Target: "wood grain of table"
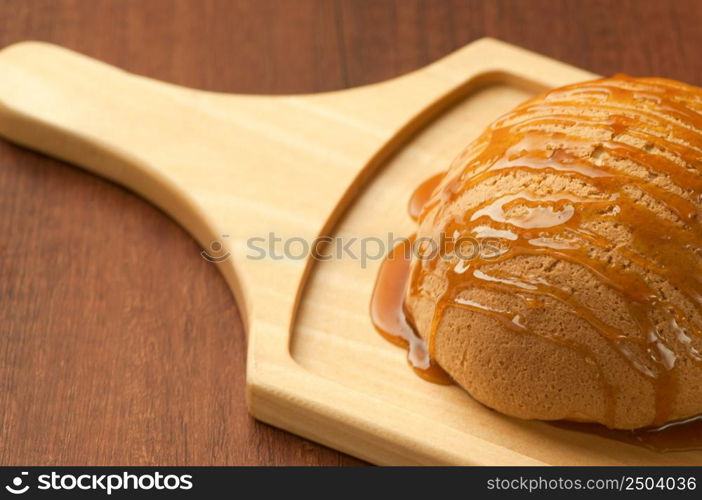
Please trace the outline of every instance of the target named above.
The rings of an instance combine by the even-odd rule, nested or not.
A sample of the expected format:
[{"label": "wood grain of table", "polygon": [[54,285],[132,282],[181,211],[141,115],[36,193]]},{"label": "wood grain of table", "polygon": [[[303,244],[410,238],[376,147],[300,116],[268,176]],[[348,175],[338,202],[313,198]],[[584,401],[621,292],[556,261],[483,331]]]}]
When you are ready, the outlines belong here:
[{"label": "wood grain of table", "polygon": [[[202,259],[193,239],[159,210],[122,188],[69,165],[0,141],[0,465],[233,465],[248,464],[355,465],[360,461],[250,419],[244,401],[245,337],[237,307],[215,265]],[[327,91],[379,81],[416,69],[479,37],[493,36],[598,73],[666,76],[701,85],[702,1],[590,0],[417,1],[303,0],[252,1],[93,0],[0,0],[0,47],[25,39],[43,40],[66,46],[136,73],[202,89],[244,93],[291,93]]]}]

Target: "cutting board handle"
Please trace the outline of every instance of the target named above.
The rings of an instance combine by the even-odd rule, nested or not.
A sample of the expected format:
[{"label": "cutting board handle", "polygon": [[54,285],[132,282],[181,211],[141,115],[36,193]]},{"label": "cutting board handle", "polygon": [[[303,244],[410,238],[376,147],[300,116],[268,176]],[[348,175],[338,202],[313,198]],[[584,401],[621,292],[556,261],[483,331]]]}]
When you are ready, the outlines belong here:
[{"label": "cutting board handle", "polygon": [[14,142],[83,167],[134,190],[170,213],[190,230],[196,229],[190,222],[194,215],[178,179],[178,165],[173,165],[173,158],[183,151],[176,144],[190,140],[187,128],[194,126],[189,116],[190,104],[197,100],[198,92],[134,75],[72,51],[47,43],[30,41],[18,43],[0,50],[0,135]]}]

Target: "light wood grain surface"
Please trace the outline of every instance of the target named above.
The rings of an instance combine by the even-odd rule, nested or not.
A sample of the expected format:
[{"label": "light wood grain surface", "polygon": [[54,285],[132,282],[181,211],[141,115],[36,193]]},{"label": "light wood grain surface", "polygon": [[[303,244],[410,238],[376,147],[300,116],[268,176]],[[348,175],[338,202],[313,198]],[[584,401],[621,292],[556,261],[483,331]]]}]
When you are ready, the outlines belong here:
[{"label": "light wood grain surface", "polygon": [[[198,256],[198,247],[169,219],[132,195],[77,170],[3,143],[0,158],[0,227],[3,231],[2,251],[0,371],[2,436],[0,458],[1,463],[81,464],[354,463],[351,459],[250,421],[243,406],[244,341],[234,303],[216,269]],[[488,33],[602,73],[657,74],[699,83],[701,62],[695,57],[696,37],[694,26],[701,16],[694,3],[618,3],[618,16],[607,12],[615,4],[592,2],[489,2],[482,4],[351,2],[260,2],[245,4],[229,2],[0,2],[1,45],[31,37],[63,44],[139,73],[202,88],[240,92],[313,92],[379,80],[423,65],[470,40]]]}]

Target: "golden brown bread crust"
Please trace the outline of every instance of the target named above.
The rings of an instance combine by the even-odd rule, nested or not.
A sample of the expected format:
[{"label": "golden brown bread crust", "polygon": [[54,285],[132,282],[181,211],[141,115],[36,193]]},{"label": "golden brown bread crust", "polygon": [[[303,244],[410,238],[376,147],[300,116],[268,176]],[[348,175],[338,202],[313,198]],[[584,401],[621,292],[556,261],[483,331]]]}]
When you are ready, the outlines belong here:
[{"label": "golden brown bread crust", "polygon": [[439,239],[441,234],[471,238],[484,250],[477,258],[468,251],[457,257],[450,242],[443,257],[414,258],[405,306],[437,362],[479,401],[502,412],[522,418],[559,419],[599,422],[615,428],[637,428],[702,414],[702,257],[702,175],[702,90],[670,80],[617,77],[557,89],[527,102],[497,121],[458,157],[423,211],[417,237]]}]

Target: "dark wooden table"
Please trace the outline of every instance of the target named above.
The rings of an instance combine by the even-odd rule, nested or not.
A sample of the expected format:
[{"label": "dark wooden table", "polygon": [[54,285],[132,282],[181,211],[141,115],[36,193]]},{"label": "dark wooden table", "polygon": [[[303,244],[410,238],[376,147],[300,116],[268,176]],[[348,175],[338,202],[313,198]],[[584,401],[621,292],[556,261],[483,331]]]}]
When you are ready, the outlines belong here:
[{"label": "dark wooden table", "polygon": [[[357,460],[256,422],[247,415],[244,400],[245,337],[237,307],[216,267],[200,258],[197,243],[168,217],[130,192],[73,167],[0,141],[0,464],[78,465],[82,464],[185,465],[230,464],[359,464]],[[134,72],[184,85],[225,92],[288,93],[325,91],[375,82],[416,69],[477,38],[490,35],[602,74],[660,75],[702,85],[702,3],[698,1],[574,1],[320,1],[0,0],[0,47],[26,38],[55,42]]]}]

